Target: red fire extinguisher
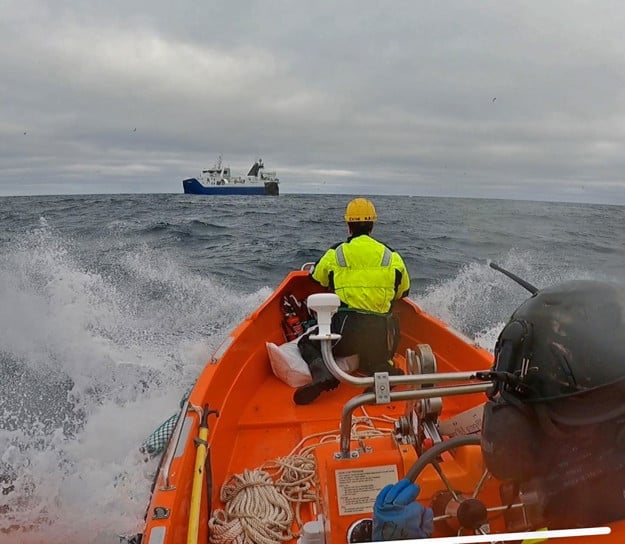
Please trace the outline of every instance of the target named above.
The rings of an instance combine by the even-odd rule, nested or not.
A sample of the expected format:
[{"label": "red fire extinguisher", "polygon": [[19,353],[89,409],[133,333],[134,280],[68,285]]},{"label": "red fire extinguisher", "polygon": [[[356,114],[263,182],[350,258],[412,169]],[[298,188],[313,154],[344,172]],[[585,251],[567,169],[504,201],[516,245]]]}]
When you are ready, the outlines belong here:
[{"label": "red fire extinguisher", "polygon": [[303,325],[301,320],[298,316],[290,301],[288,296],[284,296],[282,300],[282,309],[284,317],[282,324],[286,340],[289,341],[293,340],[303,334]]},{"label": "red fire extinguisher", "polygon": [[287,295],[287,299],[290,303],[293,310],[299,319],[302,324],[306,323],[306,322],[311,320],[311,316],[305,303],[297,299],[293,294]]}]

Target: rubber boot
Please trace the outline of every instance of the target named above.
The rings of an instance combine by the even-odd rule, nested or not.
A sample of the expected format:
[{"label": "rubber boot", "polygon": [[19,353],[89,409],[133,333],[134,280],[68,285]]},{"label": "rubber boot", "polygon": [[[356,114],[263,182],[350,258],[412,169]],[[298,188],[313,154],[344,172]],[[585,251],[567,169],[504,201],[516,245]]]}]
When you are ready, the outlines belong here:
[{"label": "rubber boot", "polygon": [[378,362],[373,364],[369,364],[363,365],[362,370],[364,374],[365,371],[367,375],[372,376],[377,372],[388,372],[390,376],[399,375],[404,375],[404,371],[400,368],[394,365],[392,361],[388,360],[389,361]]},{"label": "rubber boot", "polygon": [[295,392],[293,398],[296,405],[306,405],[312,403],[324,391],[328,391],[334,389],[338,386],[339,382],[329,371],[322,359],[316,358],[309,365],[312,377],[312,382],[298,388]]}]

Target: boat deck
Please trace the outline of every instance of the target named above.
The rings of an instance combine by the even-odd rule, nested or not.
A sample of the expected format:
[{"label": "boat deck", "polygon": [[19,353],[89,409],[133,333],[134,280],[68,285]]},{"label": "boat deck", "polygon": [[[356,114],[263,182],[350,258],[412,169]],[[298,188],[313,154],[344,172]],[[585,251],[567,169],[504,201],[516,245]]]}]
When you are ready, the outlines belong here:
[{"label": "boat deck", "polygon": [[[255,470],[306,449],[314,454],[315,464],[314,491],[316,499],[302,506],[300,511],[303,522],[315,520],[319,509],[331,512],[336,521],[333,531],[344,536],[354,522],[370,516],[373,503],[381,481],[395,481],[404,475],[417,458],[414,446],[398,445],[392,435],[394,422],[407,411],[407,401],[398,401],[383,405],[368,405],[354,411],[352,426],[352,451],[359,452],[358,457],[350,459],[338,459],[341,415],[345,404],[364,390],[342,382],[335,390],[323,393],[316,401],[306,406],[296,406],[292,400],[294,389],[269,373],[260,381],[249,399],[242,405],[232,432],[231,453],[225,474],[214,473],[213,505],[223,507],[219,500],[219,487],[234,475],[240,475],[245,471]],[[471,446],[466,454],[477,458],[471,471],[450,460],[446,469],[449,476],[458,486],[472,487],[482,472],[481,460],[478,446]],[[431,467],[427,467],[420,481],[424,498],[429,498],[441,488],[440,478]],[[444,417],[448,418],[466,409],[466,405],[453,396],[444,401]],[[404,367],[404,357],[396,356],[395,364]],[[359,483],[352,483],[352,478],[357,478]],[[358,494],[354,491],[358,484]]]},{"label": "boat deck", "polygon": [[[241,412],[229,471],[235,472],[261,464],[268,459],[288,455],[303,439],[324,433],[338,436],[342,409],[346,402],[361,391],[346,384],[341,384],[337,389],[323,393],[315,402],[305,406],[297,406],[291,400],[295,389],[285,384],[273,376],[267,376]],[[402,414],[405,408],[403,402],[382,406],[371,406],[366,409],[368,416],[381,417],[387,414]],[[392,423],[384,424],[378,423],[381,427],[392,428]],[[358,415],[363,415],[360,410]]]}]

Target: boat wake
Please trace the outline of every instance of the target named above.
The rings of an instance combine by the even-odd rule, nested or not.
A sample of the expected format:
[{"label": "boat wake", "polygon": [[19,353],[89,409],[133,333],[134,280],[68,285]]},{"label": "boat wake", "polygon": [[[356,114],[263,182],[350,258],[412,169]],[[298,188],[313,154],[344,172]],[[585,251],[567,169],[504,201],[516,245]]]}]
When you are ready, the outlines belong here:
[{"label": "boat wake", "polygon": [[209,278],[191,275],[165,255],[147,249],[127,254],[113,271],[95,270],[82,262],[79,249],[53,232],[43,223],[10,252],[0,257],[0,421],[0,543],[73,542],[93,543],[118,541],[116,535],[136,532],[142,521],[156,461],[146,459],[137,448],[156,426],[178,409],[181,396],[189,389],[208,357],[226,333],[270,293],[268,288],[246,296],[233,293]]}]

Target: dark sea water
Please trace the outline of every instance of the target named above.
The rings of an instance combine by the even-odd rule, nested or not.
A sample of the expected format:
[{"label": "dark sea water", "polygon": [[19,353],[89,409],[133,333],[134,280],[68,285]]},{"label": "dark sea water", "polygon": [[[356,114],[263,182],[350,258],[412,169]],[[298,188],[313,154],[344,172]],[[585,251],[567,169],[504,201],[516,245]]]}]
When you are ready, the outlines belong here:
[{"label": "dark sea water", "polygon": [[[0,197],[0,543],[36,542],[57,543],[118,543],[117,534],[130,533],[140,528],[155,466],[139,455],[138,444],[178,408],[179,401],[217,345],[238,322],[266,298],[287,272],[319,257],[328,246],[346,237],[342,214],[350,196],[210,197],[159,194],[155,195]],[[491,351],[502,325],[528,292],[487,265],[491,259],[540,288],[566,279],[588,278],[625,282],[625,207],[536,202],[373,196],[380,220],[373,234],[402,254],[412,277],[411,299]],[[44,527],[42,534],[27,536],[8,527],[33,523]]]}]

